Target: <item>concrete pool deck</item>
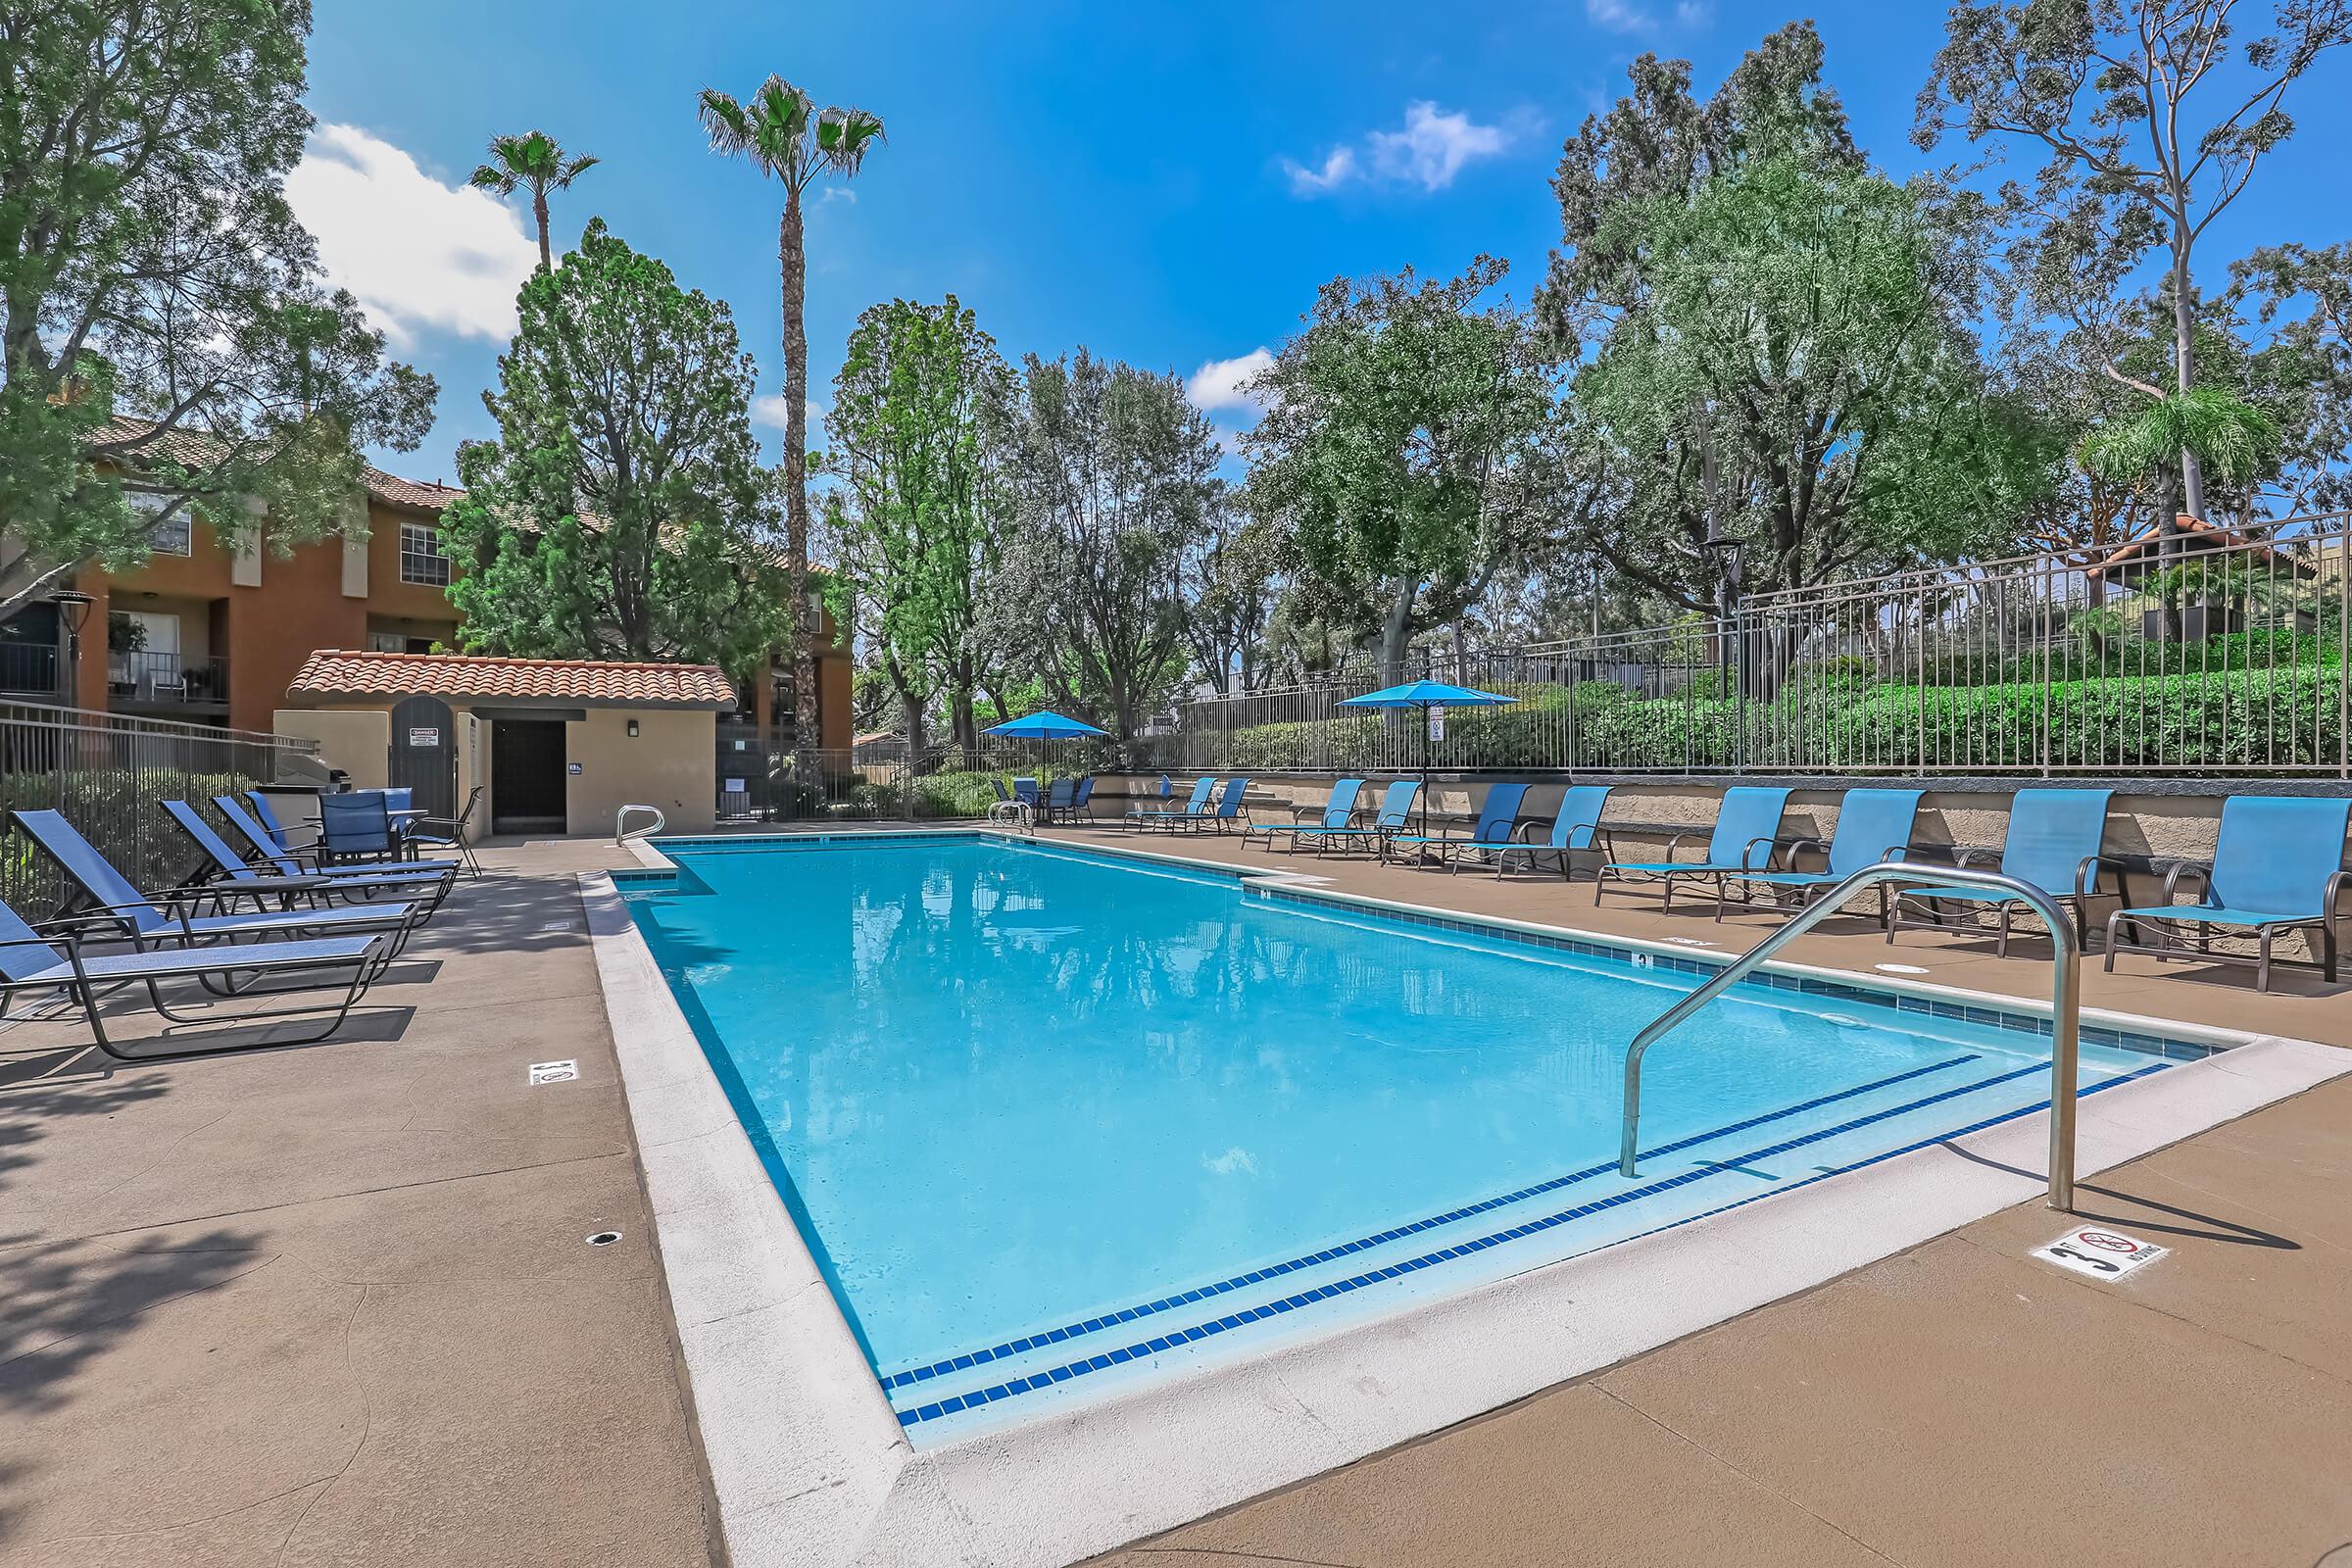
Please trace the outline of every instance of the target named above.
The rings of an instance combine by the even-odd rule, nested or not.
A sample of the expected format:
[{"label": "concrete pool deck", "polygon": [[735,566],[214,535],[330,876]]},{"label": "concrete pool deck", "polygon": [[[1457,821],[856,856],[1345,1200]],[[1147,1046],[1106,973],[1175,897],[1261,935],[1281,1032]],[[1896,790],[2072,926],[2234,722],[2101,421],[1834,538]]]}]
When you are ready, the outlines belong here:
[{"label": "concrete pool deck", "polygon": [[[38,1024],[0,1037],[0,1562],[704,1562],[715,1553],[709,1504],[573,874],[632,859],[578,841],[494,850],[498,878],[466,888],[416,947],[408,975],[351,1043],[220,1060],[101,1070]],[[2352,1353],[2341,1326],[2352,1281],[2352,1089],[2341,1079],[2092,1179],[2083,1214],[2176,1249],[2124,1286],[2091,1285],[2024,1256],[2065,1227],[2036,1204],[2017,1207],[1647,1354],[1102,1559],[1126,1567],[1279,1560],[1356,1564],[1576,1562],[2308,1562],[2352,1536]],[[1531,879],[1515,884],[1299,858],[1346,890],[1637,936],[1690,935],[1738,952],[1764,922],[1725,926]],[[2293,976],[2264,1000],[2232,969],[2217,982],[2129,958],[2113,981],[2085,972],[2086,1004],[2352,1045],[2347,992]],[[1928,967],[1935,982],[2031,995],[2042,968],[1949,937],[1907,934],[1890,955],[1874,930],[1811,938],[1793,957],[1862,971],[1888,959]],[[579,1081],[525,1089],[530,1061],[577,1059]],[[1241,857],[1232,839],[1152,843],[1212,859]]]}]

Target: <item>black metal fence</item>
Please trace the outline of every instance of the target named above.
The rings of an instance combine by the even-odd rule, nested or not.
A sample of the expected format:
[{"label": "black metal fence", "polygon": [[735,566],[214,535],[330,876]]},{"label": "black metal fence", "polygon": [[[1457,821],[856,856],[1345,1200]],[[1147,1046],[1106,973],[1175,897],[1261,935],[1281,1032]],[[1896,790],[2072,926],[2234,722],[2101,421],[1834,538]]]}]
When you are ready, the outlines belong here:
[{"label": "black metal fence", "polygon": [[970,820],[984,817],[997,797],[996,785],[1048,772],[1056,777],[1112,769],[1121,760],[1118,751],[1102,743],[1055,742],[990,742],[976,749],[935,748],[916,756],[870,746],[855,753],[844,750],[770,749],[760,766],[742,760],[748,754],[724,750],[721,754],[718,810],[721,821]]},{"label": "black metal fence", "polygon": [[[0,702],[0,810],[57,808],[142,890],[172,886],[192,869],[196,852],[157,805],[166,798],[198,801],[281,780],[293,759],[316,757],[317,743],[275,735],[23,703]],[[46,917],[71,902],[67,884],[21,833],[0,838],[0,898],[27,919]]]}]

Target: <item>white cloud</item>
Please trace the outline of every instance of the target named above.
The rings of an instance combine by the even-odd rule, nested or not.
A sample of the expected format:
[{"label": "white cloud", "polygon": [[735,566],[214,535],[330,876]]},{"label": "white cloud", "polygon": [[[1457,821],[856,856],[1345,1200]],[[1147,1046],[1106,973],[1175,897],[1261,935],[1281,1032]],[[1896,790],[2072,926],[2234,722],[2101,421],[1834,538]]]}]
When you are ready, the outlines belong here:
[{"label": "white cloud", "polygon": [[1586,13],[1589,20],[1598,26],[1618,32],[1629,33],[1651,30],[1657,25],[1657,19],[1646,10],[1626,0],[1586,0]]},{"label": "white cloud", "polygon": [[1678,24],[1686,28],[1700,29],[1710,24],[1713,18],[1713,7],[1710,0],[1679,0],[1675,14]]},{"label": "white cloud", "polygon": [[[753,398],[749,412],[752,421],[781,431],[786,428],[788,404],[783,394],[768,394]],[[806,400],[804,406],[808,429],[819,440],[821,436],[824,410],[815,400]]]},{"label": "white cloud", "polygon": [[1310,169],[1285,156],[1280,165],[1288,176],[1294,195],[1310,196],[1330,191],[1353,178],[1357,169],[1355,154],[1351,148],[1342,146],[1332,149],[1319,168]]},{"label": "white cloud", "polygon": [[1187,397],[1195,407],[1206,413],[1239,408],[1262,413],[1263,399],[1245,384],[1270,368],[1275,358],[1263,345],[1238,358],[1204,362],[1186,382]]},{"label": "white cloud", "polygon": [[1294,195],[1311,199],[1356,181],[1416,185],[1427,192],[1446,188],[1467,163],[1501,154],[1535,126],[1534,119],[1526,114],[1513,115],[1505,124],[1480,124],[1463,112],[1446,112],[1433,101],[1417,100],[1407,103],[1402,130],[1372,130],[1364,139],[1365,157],[1347,144],[1334,148],[1315,170],[1287,158],[1280,161]]},{"label": "white cloud", "polygon": [[854,190],[845,186],[826,186],[823,191],[819,205],[831,204],[837,201],[855,205],[858,202],[858,194]]},{"label": "white cloud", "polygon": [[515,326],[514,295],[537,263],[537,245],[512,209],[486,192],[439,181],[422,171],[408,153],[354,126],[323,122],[313,131],[303,159],[287,178],[286,195],[297,217],[316,238],[328,279],[356,295],[374,325],[403,347],[427,330],[499,340],[511,336]]}]

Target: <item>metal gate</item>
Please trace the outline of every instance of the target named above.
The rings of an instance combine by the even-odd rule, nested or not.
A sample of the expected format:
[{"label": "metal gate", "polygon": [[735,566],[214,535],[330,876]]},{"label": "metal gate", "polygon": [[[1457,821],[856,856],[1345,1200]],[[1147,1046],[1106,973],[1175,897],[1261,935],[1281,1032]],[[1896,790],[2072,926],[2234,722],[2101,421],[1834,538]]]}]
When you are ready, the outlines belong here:
[{"label": "metal gate", "polygon": [[716,808],[720,819],[748,820],[764,816],[768,804],[768,746],[757,721],[721,715],[716,723]]},{"label": "metal gate", "polygon": [[454,716],[448,705],[437,698],[419,695],[403,700],[392,709],[388,775],[391,787],[412,789],[414,807],[434,816],[455,817],[457,745]]}]

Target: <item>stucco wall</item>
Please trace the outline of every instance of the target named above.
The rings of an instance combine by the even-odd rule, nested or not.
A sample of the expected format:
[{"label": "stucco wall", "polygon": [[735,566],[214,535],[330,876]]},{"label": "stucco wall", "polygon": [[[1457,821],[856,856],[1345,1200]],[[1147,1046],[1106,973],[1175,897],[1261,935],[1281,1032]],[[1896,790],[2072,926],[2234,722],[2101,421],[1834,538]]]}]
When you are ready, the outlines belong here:
[{"label": "stucco wall", "polygon": [[[574,835],[610,836],[620,806],[637,802],[659,807],[673,830],[709,830],[715,822],[715,715],[710,711],[590,710],[584,721],[566,724],[566,760],[580,769],[566,778],[567,832]],[[641,726],[638,737],[627,736],[627,724],[632,718]]]},{"label": "stucco wall", "polygon": [[388,710],[343,710],[277,709],[272,715],[272,730],[278,734],[318,741],[322,760],[330,767],[346,771],[354,788],[381,788],[386,786],[391,723]]}]

